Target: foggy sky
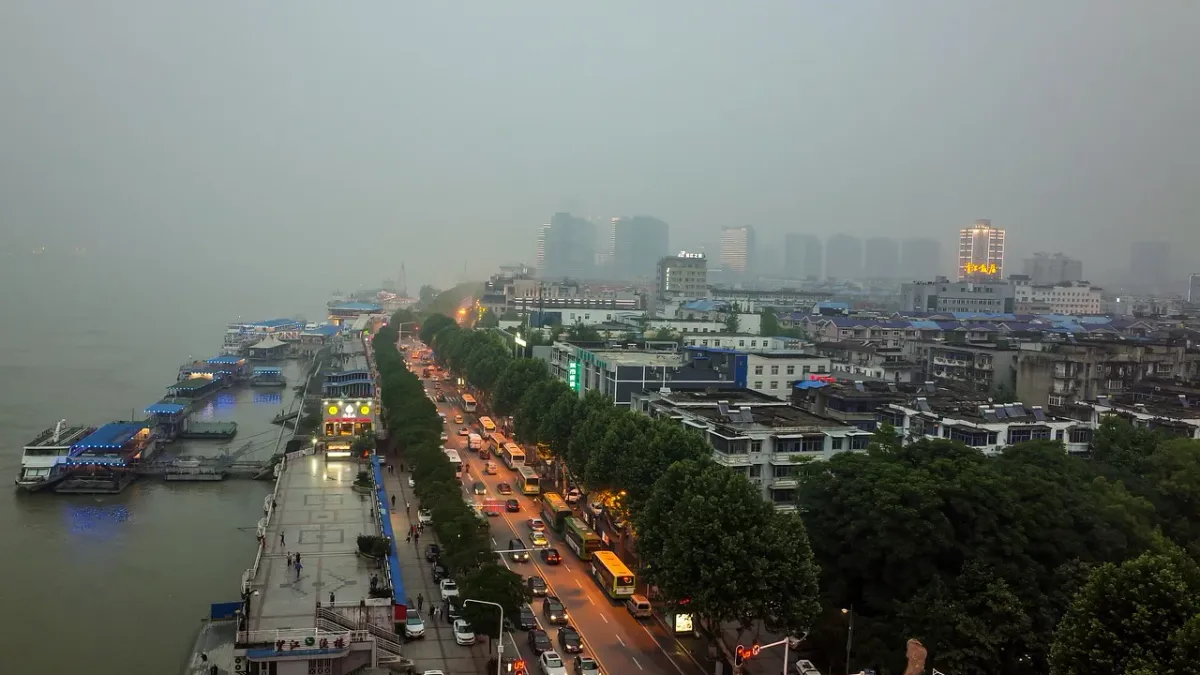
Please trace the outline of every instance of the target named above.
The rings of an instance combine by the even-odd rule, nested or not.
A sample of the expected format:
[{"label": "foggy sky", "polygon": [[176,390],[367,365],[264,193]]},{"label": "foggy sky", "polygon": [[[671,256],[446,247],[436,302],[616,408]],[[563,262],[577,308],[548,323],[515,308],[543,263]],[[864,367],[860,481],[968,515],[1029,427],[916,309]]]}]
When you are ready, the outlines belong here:
[{"label": "foggy sky", "polygon": [[377,283],[405,260],[410,284],[485,277],[500,262],[531,259],[535,228],[568,203],[584,216],[650,213],[672,224],[672,246],[715,240],[720,226],[753,223],[764,241],[788,231],[938,237],[949,251],[956,229],[984,217],[1009,230],[1011,254],[1063,249],[1095,269],[1125,265],[1128,240],[1158,238],[1200,248],[1199,45],[1200,3],[1190,0],[1034,0],[658,1],[550,2],[257,2],[4,0],[0,13],[0,249],[46,244],[145,255],[170,251],[240,261],[341,257],[328,271],[330,284]]}]

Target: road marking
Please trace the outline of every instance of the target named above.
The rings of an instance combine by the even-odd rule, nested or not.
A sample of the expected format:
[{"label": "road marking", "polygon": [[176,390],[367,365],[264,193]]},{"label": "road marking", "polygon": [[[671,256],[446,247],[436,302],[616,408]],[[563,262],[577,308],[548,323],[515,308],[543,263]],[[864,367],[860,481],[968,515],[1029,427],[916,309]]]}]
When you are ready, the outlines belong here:
[{"label": "road marking", "polygon": [[[660,644],[651,631],[639,622],[639,626],[643,629],[660,650],[661,650],[668,660],[676,669],[681,675],[686,675],[685,671],[680,666],[671,656],[671,654]],[[688,654],[689,658],[699,667],[701,666],[692,656],[685,651],[685,654]]]},{"label": "road marking", "polygon": [[498,544],[495,538],[493,536],[491,539],[492,543],[494,546],[498,546]]},{"label": "road marking", "polygon": [[625,644],[619,635],[616,636],[616,638],[623,648],[627,646]]},{"label": "road marking", "polygon": [[605,623],[608,623],[608,620],[602,611],[600,614],[600,615],[602,619],[603,619]]},{"label": "road marking", "polygon": [[568,566],[564,564],[564,567],[569,573],[572,572],[572,571],[569,566]]},{"label": "road marking", "polygon": [[587,596],[590,603],[594,605],[596,604],[593,598],[589,595]]},{"label": "road marking", "polygon": [[578,587],[582,589],[584,587],[583,586],[579,579],[576,578],[575,581]]},{"label": "road marking", "polygon": [[640,664],[635,658],[631,656],[630,658],[639,669],[640,670],[644,670],[642,666]]}]

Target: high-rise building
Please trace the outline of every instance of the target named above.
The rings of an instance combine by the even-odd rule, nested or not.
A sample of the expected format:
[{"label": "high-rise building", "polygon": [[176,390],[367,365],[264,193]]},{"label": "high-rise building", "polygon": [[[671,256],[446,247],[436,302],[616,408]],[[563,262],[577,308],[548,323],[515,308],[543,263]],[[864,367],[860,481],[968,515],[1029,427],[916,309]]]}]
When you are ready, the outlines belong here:
[{"label": "high-rise building", "polygon": [[592,275],[595,263],[596,233],[594,224],[588,220],[574,216],[569,213],[561,212],[554,214],[544,236],[544,263],[541,268],[541,277],[545,279],[566,278],[587,278]]},{"label": "high-rise building", "polygon": [[863,274],[865,278],[880,279],[896,279],[899,275],[899,266],[900,252],[898,243],[894,239],[887,237],[872,237],[866,240],[865,251],[865,268]]},{"label": "high-rise building", "polygon": [[826,243],[826,258],[825,277],[842,280],[863,278],[863,246],[859,238],[843,234],[838,234],[830,237]]},{"label": "high-rise building", "polygon": [[754,266],[753,256],[756,249],[755,233],[753,226],[748,225],[744,226],[728,227],[722,228],[721,247],[721,264],[725,271],[737,275],[744,275],[753,270]]},{"label": "high-rise building", "polygon": [[1189,276],[1188,303],[1200,304],[1200,273],[1194,273]]},{"label": "high-rise building", "polygon": [[628,279],[643,277],[648,279],[654,274],[659,260],[667,254],[669,242],[669,227],[664,221],[650,216],[634,216],[613,219],[612,248],[612,258],[611,263],[615,278]]},{"label": "high-rise building", "polygon": [[970,280],[985,281],[1003,279],[1005,272],[1004,266],[1005,256],[1005,230],[993,227],[987,218],[976,221],[971,227],[961,229],[960,233],[957,272],[958,280]]},{"label": "high-rise building", "polygon": [[942,250],[940,242],[934,239],[926,238],[910,238],[903,241],[901,245],[900,262],[901,277],[906,280],[922,280],[937,276],[943,272]]},{"label": "high-rise building", "polygon": [[1049,285],[1083,280],[1082,261],[1072,259],[1061,253],[1050,254],[1043,252],[1039,252],[1024,260],[1023,269],[1024,275],[1029,277],[1030,282],[1035,285]]},{"label": "high-rise building", "polygon": [[1164,288],[1168,279],[1170,260],[1170,245],[1166,242],[1152,241],[1148,242],[1136,242],[1130,245],[1130,261],[1129,278],[1132,285],[1139,291],[1152,293],[1161,292]]},{"label": "high-rise building", "polygon": [[544,273],[546,237],[551,226],[548,223],[539,227],[537,230],[535,262],[535,266],[539,274]]},{"label": "high-rise building", "polygon": [[663,298],[672,297],[699,298],[707,296],[707,261],[704,253],[690,253],[682,250],[675,256],[662,257],[657,264],[657,272],[656,276],[658,296]]},{"label": "high-rise building", "polygon": [[791,279],[800,279],[809,278],[818,279],[822,277],[823,254],[822,241],[816,235],[796,233],[790,233],[785,236],[784,265],[784,277]]}]

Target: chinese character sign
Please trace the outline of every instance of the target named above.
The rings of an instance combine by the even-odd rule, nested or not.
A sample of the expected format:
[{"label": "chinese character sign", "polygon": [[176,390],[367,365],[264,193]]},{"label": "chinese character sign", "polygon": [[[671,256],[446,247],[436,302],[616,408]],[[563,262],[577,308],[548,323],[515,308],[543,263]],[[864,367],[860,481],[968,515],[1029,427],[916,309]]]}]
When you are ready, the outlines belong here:
[{"label": "chinese character sign", "polygon": [[985,274],[997,274],[997,267],[995,263],[975,263],[969,262],[964,265],[964,272],[968,274],[976,273]]}]

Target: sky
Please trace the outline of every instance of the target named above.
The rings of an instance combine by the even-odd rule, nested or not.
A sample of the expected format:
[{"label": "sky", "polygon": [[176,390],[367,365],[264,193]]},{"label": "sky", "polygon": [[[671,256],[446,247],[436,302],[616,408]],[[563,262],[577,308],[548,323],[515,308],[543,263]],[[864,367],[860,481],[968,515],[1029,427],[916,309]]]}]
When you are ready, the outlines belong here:
[{"label": "sky", "polygon": [[392,278],[403,261],[410,286],[486,277],[501,262],[532,259],[535,228],[564,207],[589,216],[653,214],[671,223],[674,248],[716,239],[720,226],[754,224],[765,242],[789,232],[937,237],[948,251],[959,228],[984,217],[1009,230],[1010,257],[1038,250],[1064,250],[1094,269],[1123,268],[1134,239],[1169,239],[1184,259],[1200,248],[1200,87],[1200,1],[866,0],[626,1],[257,2],[4,0],[0,10],[0,249],[85,246],[100,255],[158,256],[293,270],[298,259],[320,265],[332,286]]}]

